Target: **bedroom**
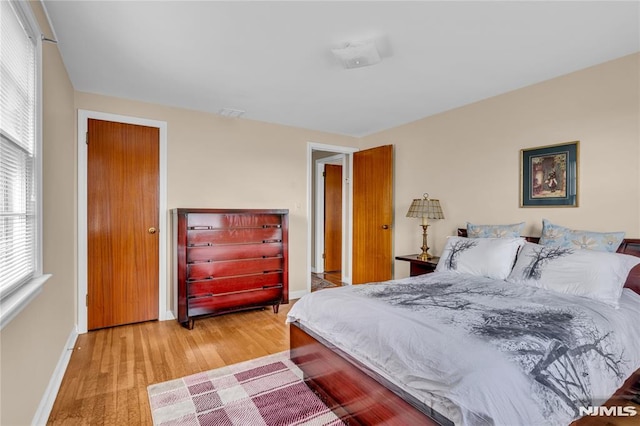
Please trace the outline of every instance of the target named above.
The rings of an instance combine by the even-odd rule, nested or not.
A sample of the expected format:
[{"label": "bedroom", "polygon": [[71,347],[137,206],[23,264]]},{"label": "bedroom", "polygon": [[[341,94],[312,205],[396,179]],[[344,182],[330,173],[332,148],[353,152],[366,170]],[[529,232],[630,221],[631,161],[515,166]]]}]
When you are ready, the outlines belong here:
[{"label": "bedroom", "polygon": [[[394,253],[401,254],[417,252],[422,240],[417,222],[404,216],[411,200],[426,191],[442,201],[446,219],[433,223],[429,231],[430,245],[436,253],[442,248],[446,237],[467,221],[482,223],[527,222],[526,235],[539,235],[542,217],[575,228],[605,231],[624,230],[629,237],[640,237],[640,178],[638,53],[631,53],[591,67],[399,126],[358,138],[243,119],[231,121],[214,114],[130,100],[123,96],[101,95],[75,91],[62,58],[54,45],[44,46],[44,270],[54,275],[37,298],[2,330],[2,424],[29,424],[35,415],[76,324],[77,275],[76,240],[76,109],[83,109],[167,121],[172,143],[168,145],[168,206],[283,207],[291,210],[291,243],[290,281],[299,283],[290,291],[305,291],[307,242],[306,149],[307,141],[362,149],[391,143],[395,146],[394,225]],[[518,207],[519,149],[580,140],[580,207],[573,209],[523,209]],[[234,185],[211,188],[204,196],[184,186],[190,177],[200,176],[189,153],[196,152],[214,157],[224,147],[226,167],[211,179],[224,178],[234,171]],[[251,172],[267,160],[270,168],[257,183]],[[395,262],[396,277],[408,276],[408,266],[403,262]],[[38,3],[32,4],[43,28],[47,26]]]}]

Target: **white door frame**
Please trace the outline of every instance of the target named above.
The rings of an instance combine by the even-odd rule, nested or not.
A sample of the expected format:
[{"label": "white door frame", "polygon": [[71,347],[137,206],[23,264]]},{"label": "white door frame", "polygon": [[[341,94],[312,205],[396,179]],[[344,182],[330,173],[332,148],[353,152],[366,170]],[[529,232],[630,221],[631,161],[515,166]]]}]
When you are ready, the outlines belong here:
[{"label": "white door frame", "polygon": [[[308,243],[307,252],[307,292],[311,291],[312,253],[312,244],[314,232],[312,219],[314,202],[312,189],[313,175],[316,172],[317,168],[313,160],[313,151],[325,151],[343,155],[343,228],[342,237],[343,241],[342,260],[342,281],[347,284],[351,283],[352,220],[352,187],[350,183],[352,180],[352,171],[353,153],[358,151],[358,148],[323,144],[312,142],[307,142],[307,211],[309,215],[307,223],[307,239]],[[322,197],[321,194],[316,194],[316,198]]]},{"label": "white door frame", "polygon": [[88,326],[88,311],[86,303],[86,299],[88,288],[87,205],[87,183],[88,150],[86,142],[86,137],[88,129],[88,119],[94,119],[159,128],[159,228],[160,236],[164,236],[159,242],[159,320],[173,319],[173,315],[167,308],[167,247],[169,235],[167,224],[167,122],[79,109],[78,114],[77,134],[78,158],[78,202],[77,206],[78,224],[77,238],[78,256],[77,321],[77,333],[86,333]]}]

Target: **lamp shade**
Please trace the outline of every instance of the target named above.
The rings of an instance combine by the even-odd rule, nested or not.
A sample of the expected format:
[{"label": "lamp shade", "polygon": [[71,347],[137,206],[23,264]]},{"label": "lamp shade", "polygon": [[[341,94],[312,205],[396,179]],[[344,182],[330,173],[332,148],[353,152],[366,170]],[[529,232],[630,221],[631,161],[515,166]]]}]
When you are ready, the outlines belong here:
[{"label": "lamp shade", "polygon": [[414,199],[405,217],[411,217],[433,219],[444,219],[444,215],[439,201],[438,199],[432,199],[428,198],[428,193],[423,194],[423,199]]}]

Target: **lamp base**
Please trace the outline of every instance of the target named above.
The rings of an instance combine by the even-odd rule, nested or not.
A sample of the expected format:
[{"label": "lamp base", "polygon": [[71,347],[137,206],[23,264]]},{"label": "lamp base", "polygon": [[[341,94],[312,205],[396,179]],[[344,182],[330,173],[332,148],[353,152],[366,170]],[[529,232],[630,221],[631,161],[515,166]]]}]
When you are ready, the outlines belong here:
[{"label": "lamp base", "polygon": [[423,229],[423,243],[421,247],[422,252],[417,257],[418,259],[422,261],[426,261],[434,257],[429,253],[428,252],[429,248],[427,244],[427,229],[429,225],[427,224],[422,224],[424,225],[420,225]]},{"label": "lamp base", "polygon": [[422,253],[417,256],[417,260],[418,259],[422,261],[427,261],[435,257],[436,256],[434,256],[427,252],[428,253]]}]

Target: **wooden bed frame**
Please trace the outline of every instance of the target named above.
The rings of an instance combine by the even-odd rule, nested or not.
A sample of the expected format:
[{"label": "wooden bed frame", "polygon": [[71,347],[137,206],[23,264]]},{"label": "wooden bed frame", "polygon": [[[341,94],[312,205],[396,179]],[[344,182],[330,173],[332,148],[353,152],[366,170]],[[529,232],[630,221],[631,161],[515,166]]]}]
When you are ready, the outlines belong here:
[{"label": "wooden bed frame", "polygon": [[[290,359],[303,370],[306,383],[321,397],[328,406],[348,424],[374,425],[379,424],[403,426],[408,425],[449,425],[454,424],[440,414],[424,405],[345,353],[297,323],[291,323],[290,328]],[[630,376],[619,390],[604,405],[619,405],[625,402],[624,396],[629,395],[632,385],[640,381],[640,368]],[[625,239],[617,252],[640,257],[640,239]],[[625,286],[640,294],[640,264],[629,273]],[[574,426],[593,424],[594,419],[586,417],[573,422]],[[458,236],[466,236],[466,229],[458,229]],[[528,241],[537,242],[539,238],[533,237],[525,237]]]}]

